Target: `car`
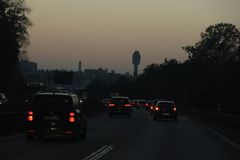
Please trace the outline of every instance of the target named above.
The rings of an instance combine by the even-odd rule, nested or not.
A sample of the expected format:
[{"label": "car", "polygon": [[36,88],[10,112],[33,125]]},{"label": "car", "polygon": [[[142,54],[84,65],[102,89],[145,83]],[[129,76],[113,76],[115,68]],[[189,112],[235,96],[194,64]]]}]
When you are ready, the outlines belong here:
[{"label": "car", "polygon": [[147,101],[145,105],[146,110],[152,109],[150,108],[153,107],[154,100],[147,100]]},{"label": "car", "polygon": [[145,107],[146,101],[147,100],[141,99],[136,99],[132,100],[133,103],[135,108],[139,108],[143,109]]},{"label": "car", "polygon": [[144,109],[146,104],[146,100],[142,99],[140,99],[138,103],[139,103],[139,107],[143,109]]},{"label": "car", "polygon": [[106,98],[102,100],[102,103],[104,107],[108,107],[109,100],[110,99]]},{"label": "car", "polygon": [[172,101],[158,101],[153,111],[153,120],[157,120],[159,118],[170,118],[175,120],[176,122],[178,119],[178,117],[177,108],[174,102]]},{"label": "car", "polygon": [[154,99],[152,105],[150,107],[150,115],[152,116],[158,101],[160,100],[158,99]]},{"label": "car", "polygon": [[113,97],[109,100],[108,109],[109,111],[108,116],[111,117],[114,115],[126,115],[130,118],[131,116],[132,106],[128,97],[122,97],[118,96],[120,97]]},{"label": "car", "polygon": [[62,137],[67,137],[77,141],[81,138],[85,140],[87,133],[87,120],[84,108],[80,108],[79,101],[77,95],[69,93],[56,93],[53,92],[49,93],[38,93],[34,96],[30,106],[28,110],[27,117],[27,121],[26,140],[34,140],[34,138],[41,138]]},{"label": "car", "polygon": [[4,93],[0,93],[0,105],[6,105],[8,103],[8,99],[6,97]]}]

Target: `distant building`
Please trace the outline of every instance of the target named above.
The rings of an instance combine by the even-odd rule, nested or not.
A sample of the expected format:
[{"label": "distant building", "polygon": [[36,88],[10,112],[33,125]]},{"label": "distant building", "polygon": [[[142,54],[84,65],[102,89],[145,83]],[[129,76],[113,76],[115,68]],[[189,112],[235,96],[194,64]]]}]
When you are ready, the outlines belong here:
[{"label": "distant building", "polygon": [[78,70],[80,72],[82,72],[82,63],[83,62],[79,61]]},{"label": "distant building", "polygon": [[85,69],[84,72],[84,78],[86,79],[90,79],[92,80],[106,77],[108,73],[107,69],[103,70],[105,69],[100,68],[98,69]]},{"label": "distant building", "polygon": [[140,64],[141,57],[140,52],[136,50],[136,52],[135,50],[132,56],[132,63],[134,66],[133,76],[136,78],[138,75],[138,67]]},{"label": "distant building", "polygon": [[[55,87],[58,86],[68,87],[79,88],[88,86],[93,80],[101,80],[107,83],[112,84],[122,75],[118,73],[113,72],[115,71],[108,72],[108,69],[102,69],[101,67],[97,69],[86,69],[82,72],[82,63],[83,62],[79,61],[78,66],[78,70],[75,72],[73,72],[73,76],[72,83],[71,85],[63,85],[55,84]],[[38,70],[37,67],[37,63],[26,61],[22,61],[19,63],[19,67],[26,81],[26,82],[31,83],[40,83],[40,82],[45,84],[49,87],[54,86],[54,74],[57,70]]]}]

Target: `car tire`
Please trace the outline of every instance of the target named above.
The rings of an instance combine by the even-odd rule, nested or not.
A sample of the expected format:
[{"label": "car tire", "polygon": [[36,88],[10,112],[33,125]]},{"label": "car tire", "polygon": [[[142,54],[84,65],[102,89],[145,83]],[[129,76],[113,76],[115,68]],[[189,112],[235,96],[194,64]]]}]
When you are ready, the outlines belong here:
[{"label": "car tire", "polygon": [[109,113],[108,116],[110,119],[112,116],[112,114]]},{"label": "car tire", "polygon": [[128,118],[131,118],[131,114],[128,114]]}]

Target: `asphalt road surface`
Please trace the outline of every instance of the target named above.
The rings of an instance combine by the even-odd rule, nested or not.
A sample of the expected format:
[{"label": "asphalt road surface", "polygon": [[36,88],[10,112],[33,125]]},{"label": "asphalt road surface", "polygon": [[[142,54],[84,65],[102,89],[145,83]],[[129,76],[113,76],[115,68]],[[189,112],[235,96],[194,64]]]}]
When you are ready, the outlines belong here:
[{"label": "asphalt road surface", "polygon": [[179,116],[179,122],[168,120],[153,121],[147,112],[141,111],[134,111],[132,117],[132,118],[117,116],[109,119],[106,113],[102,113],[88,120],[88,134],[87,139],[79,142],[74,142],[58,139],[52,139],[30,142],[26,142],[24,134],[2,138],[0,140],[0,160],[7,160],[69,160],[95,160],[99,159],[104,160],[216,160],[240,160],[240,147],[223,136],[212,130],[196,123],[183,116]]}]

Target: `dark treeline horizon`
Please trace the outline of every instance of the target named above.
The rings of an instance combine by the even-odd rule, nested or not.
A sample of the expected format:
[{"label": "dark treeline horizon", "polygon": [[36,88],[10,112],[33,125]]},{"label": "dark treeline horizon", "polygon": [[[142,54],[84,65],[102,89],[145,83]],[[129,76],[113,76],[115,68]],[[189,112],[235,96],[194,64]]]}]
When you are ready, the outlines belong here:
[{"label": "dark treeline horizon", "polygon": [[136,98],[151,99],[156,99],[156,98],[176,101],[179,106],[183,108],[189,107],[209,109],[210,110],[240,114],[240,92],[239,94],[240,86],[240,32],[234,25],[225,23],[221,23],[209,26],[204,33],[201,33],[201,40],[192,46],[187,46],[182,48],[189,54],[187,61],[180,62],[175,59],[167,59],[161,64],[150,64],[145,68],[143,73],[135,80],[122,76],[118,80],[115,84],[111,85],[105,84],[104,82],[96,81],[89,85],[90,93],[94,93],[95,97],[99,93],[105,93],[100,96],[107,96],[109,92],[114,91],[124,96],[128,96],[132,99]]},{"label": "dark treeline horizon", "polygon": [[[188,55],[188,59],[184,62],[180,62],[175,59],[167,59],[161,64],[151,64],[146,67],[143,72],[138,78],[133,80],[127,76],[122,76],[113,84],[108,84],[102,81],[94,81],[87,87],[89,94],[89,101],[95,102],[98,98],[107,97],[110,92],[117,92],[121,95],[129,96],[131,98],[136,98],[153,99],[157,98],[177,101],[178,106],[185,107],[207,108],[213,110],[221,109],[222,111],[240,113],[240,96],[239,92],[240,88],[240,34],[239,30],[235,25],[227,23],[219,23],[206,28],[205,32],[201,33],[201,39],[196,44],[183,47]],[[25,6],[24,0],[5,0],[0,2],[0,76],[1,74],[0,92],[3,92],[12,97],[24,97],[26,84],[19,70],[18,65],[19,59],[27,57],[26,51],[26,47],[29,43],[28,29],[32,24],[28,16],[30,9]]]}]

